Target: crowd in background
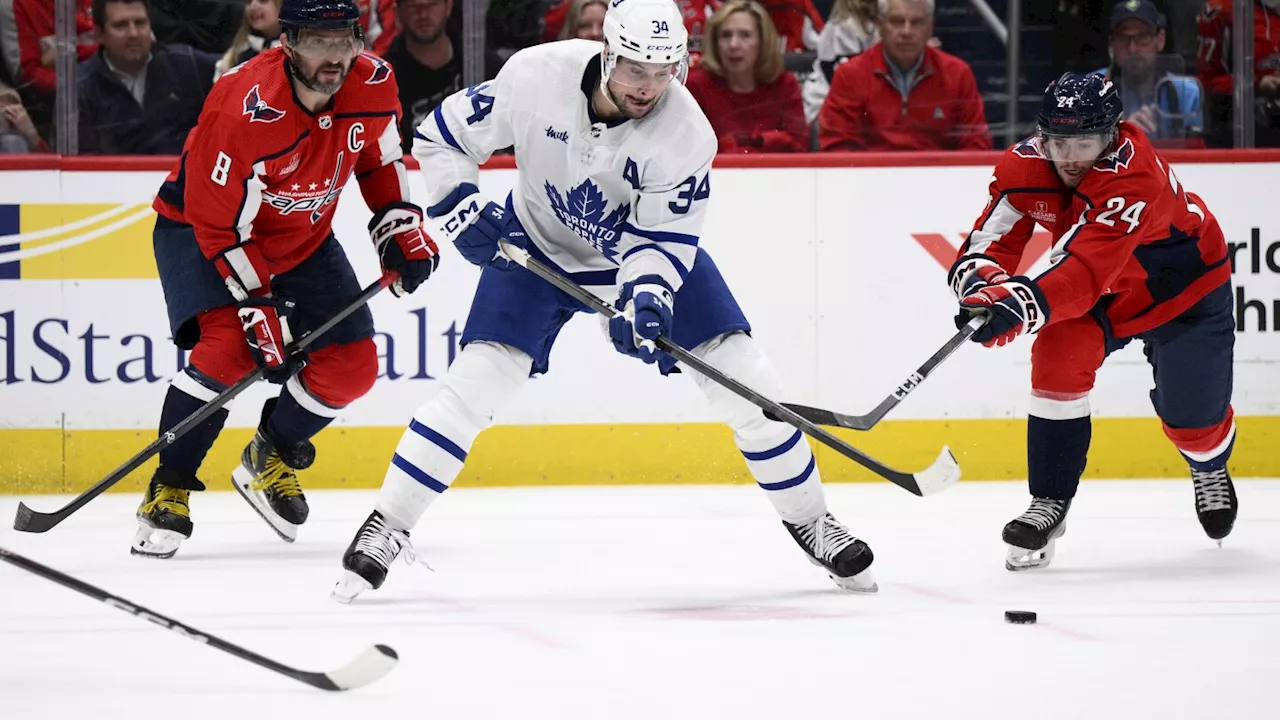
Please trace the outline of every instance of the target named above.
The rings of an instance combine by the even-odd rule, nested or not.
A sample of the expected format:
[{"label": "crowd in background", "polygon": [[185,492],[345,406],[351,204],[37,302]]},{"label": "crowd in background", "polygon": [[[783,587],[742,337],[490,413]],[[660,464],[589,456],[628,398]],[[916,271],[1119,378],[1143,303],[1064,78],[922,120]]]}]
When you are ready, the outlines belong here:
[{"label": "crowd in background", "polygon": [[[690,36],[691,68],[686,84],[711,121],[723,153],[985,149],[1003,146],[1006,136],[994,137],[987,116],[991,94],[975,77],[976,53],[966,40],[948,40],[935,23],[939,15],[970,8],[967,0],[875,0],[679,0]],[[222,74],[280,42],[279,0],[57,0],[75,7],[77,65],[71,86],[78,104],[78,152],[117,155],[178,154],[209,90]],[[1027,18],[1052,26],[1052,46],[1033,49],[1051,54],[1053,70],[1094,71],[1108,75],[1121,89],[1127,118],[1160,143],[1175,147],[1232,146],[1231,0],[1026,0]],[[405,149],[411,145],[413,128],[450,94],[464,87],[464,16],[470,7],[484,7],[484,76],[493,77],[513,52],[537,43],[572,38],[601,39],[607,0],[360,0],[366,49],[390,61],[400,86]],[[55,0],[4,0],[0,2],[0,153],[41,153],[57,147]],[[1254,0],[1255,146],[1280,147],[1280,0]]]}]

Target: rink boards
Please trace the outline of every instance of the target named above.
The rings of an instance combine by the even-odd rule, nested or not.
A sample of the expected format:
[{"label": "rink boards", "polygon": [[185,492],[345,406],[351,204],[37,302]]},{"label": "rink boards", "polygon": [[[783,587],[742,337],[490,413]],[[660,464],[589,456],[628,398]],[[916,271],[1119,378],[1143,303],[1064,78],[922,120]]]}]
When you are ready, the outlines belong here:
[{"label": "rink boards", "polygon": [[[702,242],[721,269],[784,380],[786,399],[854,413],[867,412],[954,331],[945,266],[984,205],[994,154],[953,155],[940,167],[919,156],[815,156],[808,166],[778,166],[795,160],[730,161],[713,174],[709,214]],[[0,493],[75,491],[95,481],[150,441],[168,380],[186,360],[171,344],[150,244],[151,200],[165,173],[153,160],[140,165],[73,162],[0,172]],[[714,423],[701,396],[686,377],[661,378],[653,369],[613,353],[595,318],[581,317],[566,326],[552,355],[550,375],[533,379],[475,447],[461,481],[478,485],[745,482],[750,478],[727,429]],[[1280,476],[1280,290],[1280,227],[1272,195],[1280,154],[1173,157],[1179,180],[1206,201],[1234,244],[1238,327],[1234,405],[1241,425],[1232,467],[1245,476]],[[410,298],[377,297],[373,304],[383,368],[378,384],[317,439],[320,459],[304,480],[308,487],[375,487],[408,417],[432,394],[455,354],[479,273],[449,247],[437,276]],[[863,449],[902,469],[923,468],[945,443],[956,450],[968,479],[1025,477],[1024,421],[1029,383],[1029,340],[1004,349],[963,348],[873,432],[848,434]],[[1108,359],[1093,394],[1094,444],[1087,473],[1091,477],[1180,477],[1186,466],[1164,439],[1147,397],[1152,378],[1139,347],[1133,345]],[[370,214],[352,182],[336,208],[335,229],[363,282],[377,276],[365,226]],[[206,481],[232,465],[272,387],[262,385],[237,400],[224,436],[205,464]],[[516,172],[508,165],[482,171],[482,186],[493,198],[506,195]],[[845,460],[819,455],[827,480],[859,480],[871,477]],[[410,172],[415,197],[424,193],[418,173]],[[1039,234],[1034,247],[1047,250],[1048,234]],[[121,485],[136,488],[144,472]]]}]

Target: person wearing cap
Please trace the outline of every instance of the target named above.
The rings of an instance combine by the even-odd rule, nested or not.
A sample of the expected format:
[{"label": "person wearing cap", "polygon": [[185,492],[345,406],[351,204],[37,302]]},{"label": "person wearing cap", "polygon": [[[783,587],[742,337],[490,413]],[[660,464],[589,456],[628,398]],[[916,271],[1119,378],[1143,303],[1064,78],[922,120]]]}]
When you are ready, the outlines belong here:
[{"label": "person wearing cap", "polygon": [[1150,139],[1174,141],[1200,138],[1203,131],[1202,89],[1195,77],[1171,72],[1161,64],[1170,56],[1161,55],[1166,43],[1166,18],[1150,0],[1123,0],[1113,7],[1110,22],[1109,47],[1112,60],[1110,67],[1097,71],[1116,83],[1121,96],[1125,119],[1139,127]]}]

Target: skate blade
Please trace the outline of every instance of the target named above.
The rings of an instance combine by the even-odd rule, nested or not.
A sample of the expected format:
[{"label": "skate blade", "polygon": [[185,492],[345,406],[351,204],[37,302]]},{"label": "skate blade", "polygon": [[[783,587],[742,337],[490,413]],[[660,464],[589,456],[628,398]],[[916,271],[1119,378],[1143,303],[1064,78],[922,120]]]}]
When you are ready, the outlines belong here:
[{"label": "skate blade", "polygon": [[350,604],[360,593],[373,589],[371,584],[361,576],[349,570],[344,570],[344,576],[335,585],[330,597],[337,602],[344,604]]},{"label": "skate blade", "polygon": [[843,590],[851,592],[862,593],[874,593],[878,592],[878,585],[875,580],[870,571],[866,570],[853,576],[844,578],[833,575],[830,576],[834,583]]},{"label": "skate blade", "polygon": [[234,470],[232,478],[234,487],[240,495],[283,541],[293,543],[297,537],[298,527],[278,516],[270,507],[263,493],[252,489],[252,479],[241,465]]},{"label": "skate blade", "polygon": [[1013,572],[1017,572],[1048,567],[1054,554],[1055,544],[1052,538],[1045,547],[1040,549],[1028,549],[1010,545],[1006,559],[1006,569]]},{"label": "skate blade", "polygon": [[154,528],[142,523],[141,522],[130,549],[131,555],[155,559],[168,559],[174,556],[185,536],[174,531]]}]

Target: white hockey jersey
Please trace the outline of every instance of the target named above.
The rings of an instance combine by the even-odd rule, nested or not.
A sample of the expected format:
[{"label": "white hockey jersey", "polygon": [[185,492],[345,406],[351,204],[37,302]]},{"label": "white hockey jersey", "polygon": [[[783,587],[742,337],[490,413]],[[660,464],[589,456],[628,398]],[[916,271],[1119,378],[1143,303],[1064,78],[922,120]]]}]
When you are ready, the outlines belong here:
[{"label": "white hockey jersey", "polygon": [[683,85],[673,81],[644,119],[604,121],[595,116],[588,99],[600,75],[601,42],[568,39],[519,50],[506,63],[496,79],[453,94],[417,127],[413,153],[420,163],[428,189],[427,208],[441,200],[462,182],[478,184],[478,166],[498,150],[514,146],[519,175],[512,197],[514,210],[538,250],[582,285],[614,284],[600,272],[618,270],[617,285],[647,274],[661,275],[676,291],[693,265],[711,186],[709,174],[718,142],[703,112]]}]

